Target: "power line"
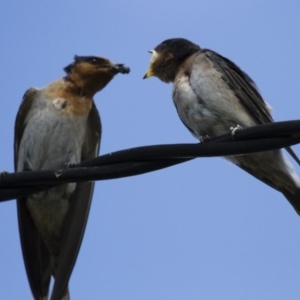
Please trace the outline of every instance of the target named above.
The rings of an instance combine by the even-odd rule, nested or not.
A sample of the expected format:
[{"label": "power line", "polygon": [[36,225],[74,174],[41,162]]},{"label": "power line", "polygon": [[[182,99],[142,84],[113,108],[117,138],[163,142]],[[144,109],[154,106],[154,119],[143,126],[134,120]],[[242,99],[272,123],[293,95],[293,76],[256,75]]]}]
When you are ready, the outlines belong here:
[{"label": "power line", "polygon": [[177,144],[145,146],[123,150],[111,153],[80,163],[69,169],[50,170],[10,173],[2,173],[0,180],[0,202],[26,196],[64,183],[114,179],[142,174],[158,170],[188,161],[196,158],[203,157],[238,155],[272,150],[282,148],[300,143],[300,120],[279,122],[255,126],[236,131],[234,137],[230,133],[209,140],[204,143],[190,144]]}]

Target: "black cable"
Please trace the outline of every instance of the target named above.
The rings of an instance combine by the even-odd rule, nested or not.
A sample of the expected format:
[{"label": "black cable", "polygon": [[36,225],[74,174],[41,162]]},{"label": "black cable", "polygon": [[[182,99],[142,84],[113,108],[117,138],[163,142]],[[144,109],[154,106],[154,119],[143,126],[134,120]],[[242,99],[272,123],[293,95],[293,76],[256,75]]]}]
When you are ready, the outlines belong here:
[{"label": "black cable", "polygon": [[0,181],[0,201],[8,200],[38,192],[60,184],[71,182],[89,181],[113,179],[137,175],[157,170],[181,163],[199,157],[225,156],[245,154],[277,149],[300,143],[300,121],[285,121],[251,127],[236,131],[235,135],[228,134],[209,140],[204,143],[190,144],[159,145],[139,147],[110,153],[81,163],[69,169],[36,171],[11,173],[2,174]]}]

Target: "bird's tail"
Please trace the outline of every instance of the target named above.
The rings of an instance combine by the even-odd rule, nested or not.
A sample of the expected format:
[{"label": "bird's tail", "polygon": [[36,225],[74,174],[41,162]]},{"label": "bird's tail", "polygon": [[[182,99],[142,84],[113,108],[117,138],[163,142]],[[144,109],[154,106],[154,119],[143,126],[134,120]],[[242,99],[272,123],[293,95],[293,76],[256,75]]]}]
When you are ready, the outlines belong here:
[{"label": "bird's tail", "polygon": [[295,193],[291,193],[291,192],[285,190],[281,191],[282,193],[290,203],[298,214],[300,217],[300,189],[296,189],[298,190],[295,190]]},{"label": "bird's tail", "polygon": [[249,155],[234,156],[226,157],[229,160],[250,174],[271,187],[281,192],[294,208],[300,216],[300,179],[291,163],[283,154],[281,150],[273,150],[275,151],[262,152]]}]

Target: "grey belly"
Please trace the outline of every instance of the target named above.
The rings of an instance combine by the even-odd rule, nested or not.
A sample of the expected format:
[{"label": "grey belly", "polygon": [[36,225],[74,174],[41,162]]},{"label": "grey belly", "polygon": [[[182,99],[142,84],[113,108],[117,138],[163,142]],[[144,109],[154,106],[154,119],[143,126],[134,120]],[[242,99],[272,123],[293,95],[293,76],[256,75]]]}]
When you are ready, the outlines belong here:
[{"label": "grey belly", "polygon": [[[24,132],[19,151],[18,170],[22,170],[26,169],[33,170],[58,169],[64,168],[69,163],[80,163],[82,147],[84,139],[86,119],[79,118],[71,120],[61,116],[58,118],[52,117],[46,118],[33,119],[27,126]],[[40,234],[45,244],[53,255],[57,254],[62,230],[64,224],[64,220],[70,204],[69,201],[70,197],[75,190],[76,184],[72,183],[59,186],[43,192],[32,195],[27,200],[27,207]]]}]

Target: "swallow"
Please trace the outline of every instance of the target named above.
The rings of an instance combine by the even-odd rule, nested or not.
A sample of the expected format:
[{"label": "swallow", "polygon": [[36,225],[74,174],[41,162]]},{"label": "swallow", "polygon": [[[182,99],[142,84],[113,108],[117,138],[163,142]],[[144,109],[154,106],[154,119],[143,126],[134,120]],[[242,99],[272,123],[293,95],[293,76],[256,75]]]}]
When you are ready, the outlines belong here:
[{"label": "swallow", "polygon": [[[31,88],[26,91],[18,112],[15,123],[14,154],[15,171],[28,171],[52,169],[61,169],[98,156],[101,137],[101,123],[99,114],[93,99],[94,95],[105,87],[117,73],[129,73],[129,68],[122,64],[116,64],[107,59],[94,56],[75,56],[74,61],[64,69],[67,75],[42,88]],[[93,182],[64,184],[30,196],[17,199],[17,205],[20,239],[27,276],[34,299],[48,299],[49,285],[53,276],[54,282],[50,300],[70,299],[68,283],[78,255],[85,229],[91,203],[94,186]]]},{"label": "swallow", "polygon": [[[211,50],[202,48],[188,40],[181,38],[164,40],[153,50],[149,51],[152,55],[149,68],[144,77],[154,76],[166,83],[173,83],[172,97],[180,119],[190,132],[202,142],[207,138],[214,137],[231,132],[233,134],[237,129],[273,122],[270,106],[263,100],[254,81],[232,61]],[[283,154],[282,150],[277,150],[248,155],[230,156],[224,157],[242,169],[271,187],[281,192],[300,216],[300,180],[291,163]],[[291,148],[285,148],[299,165],[299,160]]]}]

